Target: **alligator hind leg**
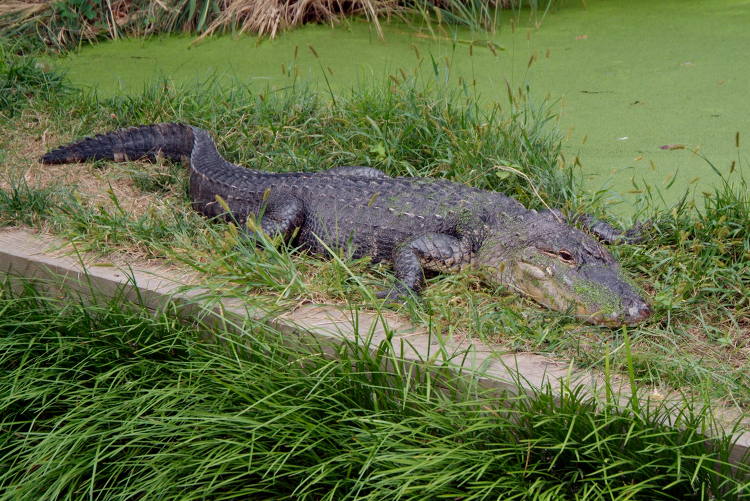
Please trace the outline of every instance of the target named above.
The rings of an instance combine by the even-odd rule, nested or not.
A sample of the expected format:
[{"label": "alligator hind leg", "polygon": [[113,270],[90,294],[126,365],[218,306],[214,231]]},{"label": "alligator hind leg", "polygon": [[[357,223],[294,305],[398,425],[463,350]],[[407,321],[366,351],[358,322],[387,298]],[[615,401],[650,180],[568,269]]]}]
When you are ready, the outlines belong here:
[{"label": "alligator hind leg", "polygon": [[471,263],[472,257],[471,243],[467,240],[461,240],[453,236],[439,233],[430,233],[412,239],[397,248],[393,258],[393,268],[398,282],[393,288],[375,293],[377,297],[393,301],[403,299],[413,294],[418,294],[424,284],[424,270],[443,272],[457,272]]},{"label": "alligator hind leg", "polygon": [[259,225],[252,222],[251,216],[245,224],[245,233],[251,236],[257,236],[258,227],[266,235],[272,238],[279,234],[284,242],[288,242],[304,223],[305,219],[305,208],[302,201],[293,197],[288,197],[278,201],[272,200],[267,203],[261,211],[260,220]]}]

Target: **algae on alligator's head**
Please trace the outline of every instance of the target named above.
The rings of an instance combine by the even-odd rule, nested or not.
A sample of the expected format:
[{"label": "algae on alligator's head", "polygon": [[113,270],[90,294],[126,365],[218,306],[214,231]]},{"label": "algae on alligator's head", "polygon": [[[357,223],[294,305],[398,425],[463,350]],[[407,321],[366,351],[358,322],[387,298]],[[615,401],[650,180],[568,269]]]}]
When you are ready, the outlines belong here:
[{"label": "algae on alligator's head", "polygon": [[593,312],[599,311],[608,316],[618,311],[621,306],[619,298],[607,287],[600,283],[584,279],[580,279],[573,284],[573,291],[588,305],[588,310]]}]

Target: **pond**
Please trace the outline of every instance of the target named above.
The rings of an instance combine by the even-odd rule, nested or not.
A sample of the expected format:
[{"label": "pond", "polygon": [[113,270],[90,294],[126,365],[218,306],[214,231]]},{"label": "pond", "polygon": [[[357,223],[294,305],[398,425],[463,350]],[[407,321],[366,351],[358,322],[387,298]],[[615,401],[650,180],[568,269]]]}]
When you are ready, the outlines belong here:
[{"label": "pond", "polygon": [[[211,75],[272,86],[283,86],[282,64],[291,64],[298,46],[297,64],[303,77],[342,93],[360,79],[380,81],[416,65],[415,45],[423,57],[422,74],[434,77],[432,59],[452,86],[461,81],[476,82],[476,92],[485,100],[507,103],[506,78],[514,90],[528,80],[533,98],[540,103],[549,92],[561,119],[553,124],[569,137],[564,144],[565,158],[580,157],[587,189],[611,186],[631,202],[646,183],[662,192],[665,204],[674,203],[688,189],[698,192],[722,181],[702,154],[725,176],[741,151],[746,153],[750,138],[750,2],[735,0],[632,0],[628,1],[588,0],[584,3],[571,0],[562,9],[547,13],[537,31],[527,11],[523,12],[514,34],[510,28],[510,15],[506,12],[493,39],[503,50],[492,51],[480,42],[471,49],[464,41],[473,35],[465,28],[445,39],[431,39],[400,22],[383,22],[385,41],[379,40],[371,24],[350,20],[335,26],[308,26],[282,34],[274,40],[226,36],[210,38],[193,45],[193,37],[156,37],[146,40],[119,40],[80,48],[80,52],[56,61],[75,84],[107,92],[139,88],[157,76],[167,76],[179,83],[208,79]],[[740,132],[740,151],[735,147],[736,133]],[[535,52],[537,61],[526,68]],[[318,60],[307,47],[314,46]],[[627,204],[619,210],[629,212]]]}]

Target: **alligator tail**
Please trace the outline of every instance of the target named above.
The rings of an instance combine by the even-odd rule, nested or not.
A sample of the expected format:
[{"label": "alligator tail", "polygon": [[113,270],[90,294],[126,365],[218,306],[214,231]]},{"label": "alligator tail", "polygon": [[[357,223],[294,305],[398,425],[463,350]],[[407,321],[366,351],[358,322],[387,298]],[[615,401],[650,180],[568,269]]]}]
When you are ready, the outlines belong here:
[{"label": "alligator tail", "polygon": [[52,150],[41,157],[41,163],[46,164],[59,164],[81,162],[89,160],[107,159],[119,162],[130,160],[147,159],[154,161],[159,156],[176,161],[184,161],[190,158],[194,147],[194,134],[192,126],[176,123],[162,123],[136,127],[124,128],[105,134],[101,134],[70,143]]}]

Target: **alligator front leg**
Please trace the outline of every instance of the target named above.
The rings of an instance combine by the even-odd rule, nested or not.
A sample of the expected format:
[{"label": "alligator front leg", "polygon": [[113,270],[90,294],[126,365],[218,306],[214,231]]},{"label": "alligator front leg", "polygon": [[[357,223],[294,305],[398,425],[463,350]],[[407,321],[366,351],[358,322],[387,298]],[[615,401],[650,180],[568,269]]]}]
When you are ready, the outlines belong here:
[{"label": "alligator front leg", "polygon": [[593,235],[601,242],[605,244],[618,244],[622,243],[633,244],[641,243],[645,239],[643,232],[652,226],[652,221],[638,222],[631,228],[625,231],[619,230],[590,214],[579,214],[570,216],[566,216],[560,209],[552,209],[540,212],[540,214],[550,219],[555,218],[561,222],[566,222],[571,225],[578,225]]},{"label": "alligator front leg", "polygon": [[572,222],[579,224],[593,234],[601,242],[607,244],[617,244],[621,243],[634,244],[640,243],[645,239],[643,232],[653,224],[650,220],[643,223],[639,221],[631,228],[625,231],[618,230],[602,220],[595,219],[593,215],[586,214],[582,214],[572,218]]},{"label": "alligator front leg", "polygon": [[419,293],[424,284],[424,270],[443,272],[458,272],[464,267],[471,264],[472,256],[471,243],[467,240],[461,240],[453,236],[437,233],[430,233],[413,238],[396,249],[393,259],[393,268],[398,282],[393,288],[375,293],[377,297],[393,301],[397,301]]}]

